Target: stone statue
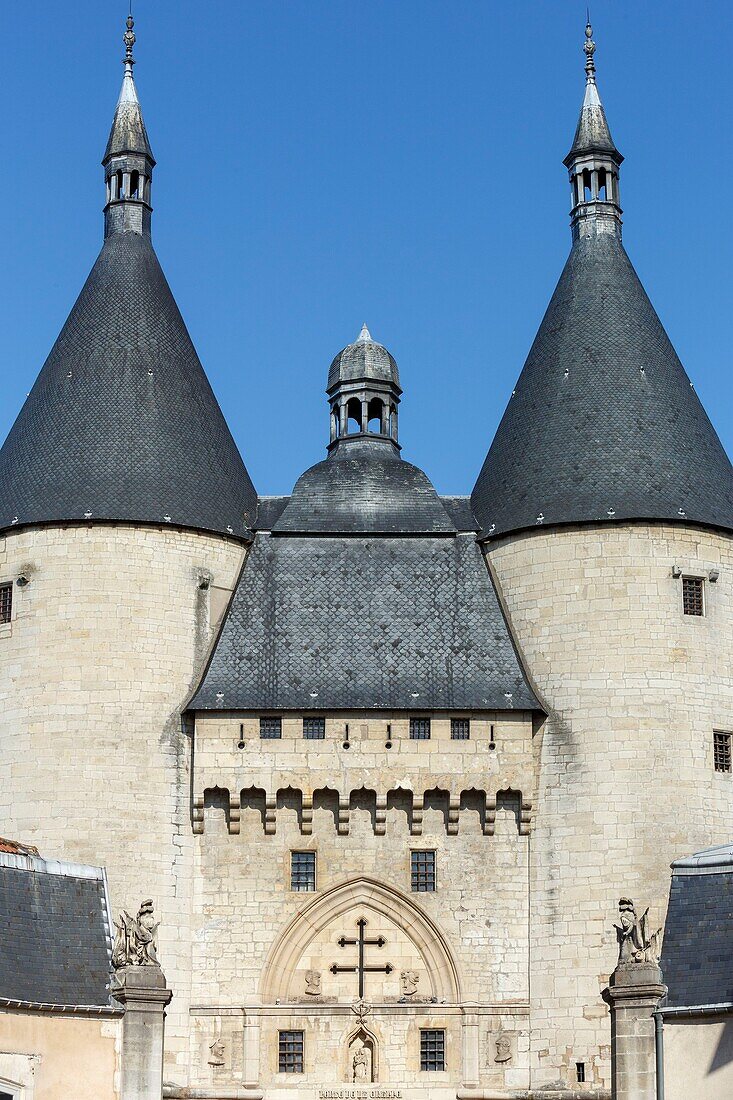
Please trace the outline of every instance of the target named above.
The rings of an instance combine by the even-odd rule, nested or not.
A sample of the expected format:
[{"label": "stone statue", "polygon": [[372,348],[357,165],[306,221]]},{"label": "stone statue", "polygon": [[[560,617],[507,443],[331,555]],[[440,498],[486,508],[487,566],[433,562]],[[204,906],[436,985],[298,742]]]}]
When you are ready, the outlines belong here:
[{"label": "stone statue", "polygon": [[366,1047],[362,1046],[355,1051],[352,1061],[353,1075],[353,1081],[371,1081],[371,1070],[369,1053]]},{"label": "stone statue", "polygon": [[112,953],[112,964],[114,969],[120,969],[127,966],[160,966],[157,956],[157,931],[160,923],[154,921],[152,899],[147,899],[141,904],[136,919],[132,918],[126,911],[122,911],[119,923],[115,921],[116,935]]},{"label": "stone statue", "polygon": [[400,975],[401,989],[402,996],[406,997],[413,996],[416,992],[419,981],[419,974],[411,970],[403,970]]},{"label": "stone statue", "polygon": [[504,1063],[512,1060],[512,1047],[510,1035],[500,1031],[495,1040],[495,1054],[494,1061],[497,1063]]},{"label": "stone statue", "polygon": [[317,996],[321,994],[321,972],[311,969],[305,972],[305,991],[307,995]]},{"label": "stone statue", "polygon": [[221,1038],[217,1038],[209,1047],[211,1053],[207,1063],[214,1067],[226,1066],[225,1051],[225,1045]]},{"label": "stone statue", "polygon": [[659,959],[661,928],[650,934],[648,928],[648,907],[641,916],[637,917],[633,900],[622,897],[619,901],[619,914],[620,924],[615,925],[619,947],[618,965],[646,963],[657,965]]}]

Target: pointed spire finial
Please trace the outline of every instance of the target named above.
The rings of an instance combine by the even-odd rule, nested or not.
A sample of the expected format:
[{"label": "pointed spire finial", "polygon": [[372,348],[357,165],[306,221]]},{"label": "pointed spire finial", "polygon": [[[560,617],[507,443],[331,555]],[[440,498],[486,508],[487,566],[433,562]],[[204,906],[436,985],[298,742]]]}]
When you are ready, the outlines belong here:
[{"label": "pointed spire finial", "polygon": [[127,29],[123,37],[123,41],[126,49],[126,54],[124,59],[125,71],[132,76],[132,67],[135,62],[132,53],[133,47],[136,41],[136,37],[133,30],[134,24],[134,20],[131,13],[127,16],[126,25]]},{"label": "pointed spire finial", "polygon": [[372,338],[366,323],[364,323],[359,334],[358,341],[367,342],[367,341],[372,342]]},{"label": "pointed spire finial", "polygon": [[595,83],[595,71],[594,54],[597,46],[593,40],[593,33],[588,13],[587,18],[588,19],[585,30],[585,40],[583,48],[586,58],[585,70],[587,83]]}]

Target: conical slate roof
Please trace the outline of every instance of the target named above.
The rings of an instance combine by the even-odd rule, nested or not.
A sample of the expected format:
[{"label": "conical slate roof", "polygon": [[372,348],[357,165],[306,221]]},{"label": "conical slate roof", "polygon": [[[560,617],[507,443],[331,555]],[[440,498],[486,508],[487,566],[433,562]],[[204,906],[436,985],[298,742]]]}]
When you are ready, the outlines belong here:
[{"label": "conical slate roof", "polygon": [[612,156],[620,164],[623,160],[613,141],[602,103],[600,99],[595,81],[587,82],[583,102],[572,146],[565,160],[566,165],[582,153],[604,153]]},{"label": "conical slate roof", "polygon": [[57,521],[109,520],[174,524],[242,536],[255,517],[255,491],[201,365],[148,236],[132,232],[114,232],[107,239],[85,285],[0,453],[0,527]]},{"label": "conical slate roof", "polygon": [[343,348],[334,358],[329,369],[327,389],[330,390],[341,382],[368,380],[391,383],[399,388],[399,371],[395,360],[389,351],[382,345],[373,340],[365,323],[362,328],[357,340]]},{"label": "conical slate roof", "polygon": [[121,154],[136,153],[145,156],[155,163],[136,90],[131,68],[130,66],[125,72],[119,97],[103,160],[104,164],[110,156]]},{"label": "conical slate roof", "polygon": [[484,533],[495,536],[539,525],[631,519],[665,520],[733,528],[733,468],[617,236],[608,232],[580,238],[574,245],[475,486],[471,504]]}]

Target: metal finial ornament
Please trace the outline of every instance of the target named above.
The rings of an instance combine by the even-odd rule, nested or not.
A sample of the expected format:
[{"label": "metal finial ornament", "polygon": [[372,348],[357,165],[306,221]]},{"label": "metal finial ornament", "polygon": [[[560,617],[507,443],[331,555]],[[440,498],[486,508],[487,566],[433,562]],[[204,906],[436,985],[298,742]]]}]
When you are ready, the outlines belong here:
[{"label": "metal finial ornament", "polygon": [[585,41],[583,47],[586,58],[585,70],[588,83],[595,83],[595,71],[594,54],[596,49],[596,45],[592,38],[593,33],[591,24],[588,22],[585,29]]},{"label": "metal finial ornament", "polygon": [[123,37],[123,41],[126,49],[126,54],[124,60],[126,71],[132,74],[132,67],[135,63],[132,54],[133,47],[136,41],[136,37],[133,30],[134,24],[134,19],[130,13],[126,20],[127,29]]}]

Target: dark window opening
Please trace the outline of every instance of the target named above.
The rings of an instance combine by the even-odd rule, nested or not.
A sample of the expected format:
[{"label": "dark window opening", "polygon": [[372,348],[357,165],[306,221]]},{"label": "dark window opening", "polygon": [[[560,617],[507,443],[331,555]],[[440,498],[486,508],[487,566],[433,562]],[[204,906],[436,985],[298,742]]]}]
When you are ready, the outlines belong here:
[{"label": "dark window opening", "polygon": [[583,182],[583,189],[584,201],[591,201],[592,197],[592,181],[590,169],[585,169],[582,174]]},{"label": "dark window opening", "polygon": [[304,1031],[279,1031],[278,1070],[282,1073],[304,1073]]},{"label": "dark window opening", "polygon": [[470,739],[470,719],[466,718],[451,718],[451,738],[455,740],[466,740]]},{"label": "dark window opening", "polygon": [[130,197],[134,199],[139,198],[139,183],[140,177],[138,171],[132,171],[130,178]]},{"label": "dark window opening", "polygon": [[280,739],[282,735],[282,718],[273,716],[260,717],[260,735],[261,739]]},{"label": "dark window opening", "polygon": [[0,624],[6,624],[11,622],[12,614],[12,607],[13,587],[11,582],[0,585]]},{"label": "dark window opening", "polygon": [[117,198],[121,198],[124,197],[123,180],[123,173],[120,169],[116,174],[117,184]]},{"label": "dark window opening", "polygon": [[586,1081],[585,1070],[585,1062],[576,1062],[576,1079],[578,1083],[582,1083]]},{"label": "dark window opening", "polygon": [[355,398],[351,398],[347,404],[347,434],[353,434],[361,432],[361,414],[362,412],[361,401]]},{"label": "dark window opening", "polygon": [[303,718],[303,737],[306,739],[325,739],[325,717],[309,717]]},{"label": "dark window opening", "polygon": [[382,430],[383,402],[377,398],[373,398],[368,405],[368,421],[367,430],[372,433],[381,434]]},{"label": "dark window opening", "polygon": [[598,172],[598,198],[605,201],[607,198],[607,174],[605,169],[601,168]]},{"label": "dark window opening", "polygon": [[291,890],[299,892],[305,892],[316,891],[316,852],[306,852],[291,852]]},{"label": "dark window opening", "polygon": [[333,424],[332,432],[333,438],[339,438],[340,434],[340,414],[338,406],[334,406],[332,410],[332,426]]},{"label": "dark window opening", "polygon": [[718,731],[714,731],[714,768],[716,772],[727,773],[731,773],[733,766],[731,747],[732,736],[730,732]]},{"label": "dark window opening", "polygon": [[413,892],[434,892],[436,888],[436,852],[431,850],[411,851],[411,888]]},{"label": "dark window opening", "polygon": [[704,612],[703,591],[703,579],[696,577],[683,577],[682,581],[683,591],[683,611],[685,615],[699,616],[703,616]]},{"label": "dark window opening", "polygon": [[410,717],[410,739],[430,739],[431,733],[431,719],[426,717]]},{"label": "dark window opening", "polygon": [[445,1031],[441,1029],[421,1029],[420,1036],[420,1071],[445,1071]]}]

